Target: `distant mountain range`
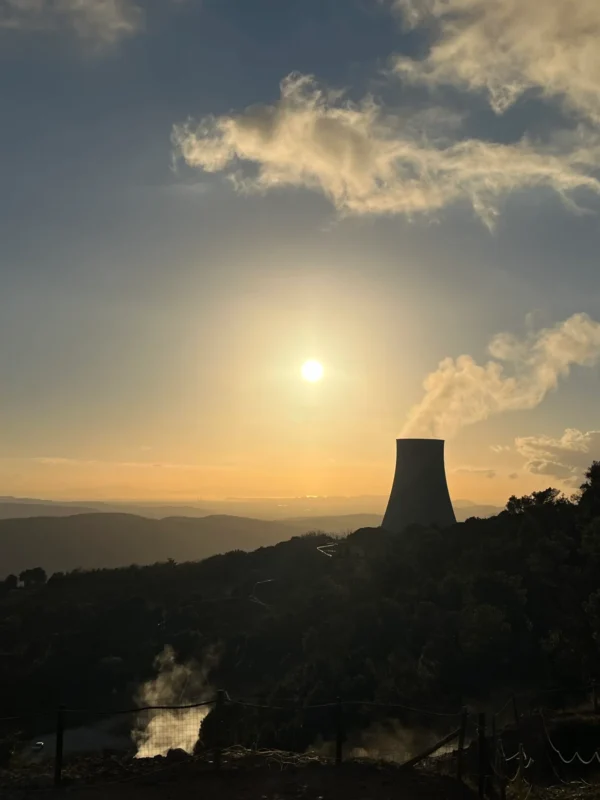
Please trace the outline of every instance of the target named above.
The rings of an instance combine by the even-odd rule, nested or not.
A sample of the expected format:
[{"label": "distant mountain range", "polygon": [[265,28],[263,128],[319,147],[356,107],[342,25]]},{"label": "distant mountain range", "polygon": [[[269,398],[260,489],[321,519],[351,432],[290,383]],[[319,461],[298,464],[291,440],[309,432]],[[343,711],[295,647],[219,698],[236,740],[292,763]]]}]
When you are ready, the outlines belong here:
[{"label": "distant mountain range", "polygon": [[[70,516],[83,513],[107,513],[130,514],[156,519],[176,516],[200,518],[215,515],[223,515],[282,521],[302,525],[308,520],[311,524],[328,530],[332,524],[335,531],[345,532],[349,526],[354,529],[368,525],[380,525],[388,498],[381,496],[349,497],[324,497],[272,498],[256,499],[232,498],[227,500],[180,504],[164,503],[108,502],[87,500],[81,501],[57,501],[0,496],[0,519],[40,516]],[[459,522],[471,516],[487,517],[497,513],[502,509],[496,506],[477,504],[469,500],[458,499],[452,502]]]},{"label": "distant mountain range", "polygon": [[[28,499],[2,498],[0,502],[0,578],[36,566],[42,566],[48,574],[80,568],[89,569],[149,564],[171,558],[178,562],[200,560],[210,556],[236,549],[248,551],[277,543],[307,532],[347,533],[361,528],[378,527],[381,523],[382,515],[365,513],[297,517],[275,520],[263,520],[223,514],[207,514],[199,508],[183,506],[134,506],[138,514],[115,512],[113,506],[98,504],[100,511],[87,504],[55,503]],[[457,502],[456,513],[459,520],[474,516],[489,516],[501,510],[493,506],[462,505]],[[191,508],[194,514],[168,514]],[[143,514],[150,508],[154,514]]]},{"label": "distant mountain range", "polygon": [[276,522],[226,516],[210,516],[202,518],[170,517],[160,520],[125,514],[94,513],[59,517],[40,517],[0,520],[0,578],[36,566],[42,567],[48,572],[127,566],[131,564],[143,565],[166,561],[171,558],[178,562],[200,560],[216,554],[238,549],[251,550],[289,539],[298,534],[297,528]]}]

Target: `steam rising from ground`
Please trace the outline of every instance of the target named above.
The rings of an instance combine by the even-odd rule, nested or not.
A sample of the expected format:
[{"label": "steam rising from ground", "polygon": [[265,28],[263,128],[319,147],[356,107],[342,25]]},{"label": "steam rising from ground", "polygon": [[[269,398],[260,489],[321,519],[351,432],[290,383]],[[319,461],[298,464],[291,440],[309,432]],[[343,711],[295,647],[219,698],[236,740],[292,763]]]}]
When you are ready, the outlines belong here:
[{"label": "steam rising from ground", "polygon": [[[155,661],[157,676],[141,686],[135,701],[141,708],[149,706],[172,706],[206,702],[214,697],[214,691],[208,683],[209,672],[216,665],[217,653],[211,649],[200,664],[193,662],[177,663],[173,648],[167,645]],[[211,706],[190,709],[145,711],[140,712],[132,735],[137,747],[136,758],[144,758],[167,754],[170,749],[181,749],[191,754],[200,736],[200,727]]]},{"label": "steam rising from ground", "polygon": [[456,434],[461,427],[481,421],[504,411],[533,409],[540,404],[548,392],[556,388],[560,379],[568,376],[573,365],[590,367],[596,365],[600,359],[600,324],[585,314],[579,313],[556,325],[520,339],[508,333],[500,333],[493,338],[488,348],[492,359],[483,365],[478,365],[470,355],[462,355],[455,359],[449,357],[441,361],[437,369],[427,377],[424,383],[425,395],[422,401],[412,409],[402,433],[403,437],[447,437]]},{"label": "steam rising from ground", "polygon": [[[424,728],[406,728],[398,720],[388,719],[371,724],[368,728],[362,731],[356,731],[348,736],[345,747],[345,757],[360,759],[361,758],[393,762],[401,764],[421,753],[441,738],[440,734]],[[328,757],[333,757],[336,745],[332,742],[318,742],[309,750]],[[440,750],[439,754],[451,751],[452,746]]]}]

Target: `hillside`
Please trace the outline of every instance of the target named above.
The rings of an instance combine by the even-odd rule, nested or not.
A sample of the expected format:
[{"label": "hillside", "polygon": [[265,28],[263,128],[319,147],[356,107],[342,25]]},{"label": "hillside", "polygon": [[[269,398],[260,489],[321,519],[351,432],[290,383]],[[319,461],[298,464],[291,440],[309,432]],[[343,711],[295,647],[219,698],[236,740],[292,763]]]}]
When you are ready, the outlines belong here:
[{"label": "hillside", "polygon": [[[258,519],[275,520],[308,530],[322,529],[333,532],[343,532],[365,526],[379,526],[387,503],[387,497],[309,498],[291,498],[207,501],[201,504],[145,503],[86,501],[70,501],[60,502],[27,498],[0,497],[0,519],[43,516],[68,516],[85,513],[111,513],[128,514],[157,519],[168,517],[204,517],[212,515],[222,515]],[[502,508],[491,505],[481,505],[469,500],[456,499],[453,503],[457,521],[463,521],[470,517],[487,517],[498,513]]]},{"label": "hillside", "polygon": [[199,518],[171,517],[159,520],[124,514],[92,513],[60,517],[40,517],[0,520],[0,579],[11,573],[19,573],[24,569],[41,566],[48,572],[117,567],[133,564],[150,564],[171,559],[178,561],[196,561],[216,554],[233,550],[251,550],[287,539],[297,533],[297,528],[280,523],[222,515]]},{"label": "hillside", "polygon": [[[377,527],[381,524],[381,515],[367,514],[291,518],[278,521],[267,521],[227,515],[212,515],[201,517],[175,516],[157,519],[122,513],[97,512],[85,513],[77,506],[50,506],[50,514],[28,516],[19,503],[7,503],[18,512],[13,519],[0,519],[0,580],[10,573],[19,573],[25,569],[41,566],[48,572],[117,567],[133,564],[145,565],[170,559],[177,561],[195,561],[232,550],[251,550],[312,531],[320,531],[332,534],[344,534],[360,528]],[[44,504],[33,504],[26,508],[47,510]]]},{"label": "hillside", "polygon": [[65,505],[56,503],[6,502],[0,502],[0,520],[9,519],[18,519],[36,517],[63,517],[89,513],[98,513],[96,508],[89,506]]},{"label": "hillside", "polygon": [[[62,575],[22,588],[0,582],[0,707],[6,717],[63,703],[72,708],[121,709],[129,706],[143,684],[160,670],[156,657],[170,647],[186,678],[176,693],[178,702],[193,702],[207,686],[224,688],[235,698],[259,698],[278,707],[294,697],[316,707],[341,695],[347,702],[404,703],[414,708],[454,710],[471,701],[479,705],[524,690],[532,699],[545,688],[589,686],[600,674],[600,466],[592,466],[580,498],[571,502],[552,489],[509,500],[505,511],[491,519],[476,519],[441,530],[413,527],[398,535],[378,529],[360,529],[337,543],[328,559],[318,548],[332,540],[325,535],[306,535],[250,552],[231,552],[194,563],[170,563]],[[306,718],[302,727],[292,714],[272,715],[247,709],[228,718],[229,740],[300,751],[331,732],[331,714]],[[103,538],[108,559],[119,544],[117,530],[129,530],[137,546],[147,545],[154,560],[162,523],[135,518],[121,520],[97,515],[95,541]],[[173,537],[169,544],[198,538],[198,520],[164,520]],[[282,533],[280,528],[249,520],[240,520],[240,539],[253,523],[259,537]],[[359,704],[346,717],[349,728],[360,730],[372,721]],[[54,553],[36,551],[36,562],[51,572]],[[11,521],[13,540],[23,528],[23,521]],[[210,742],[210,715],[202,728]],[[231,529],[231,519],[212,520]],[[23,548],[41,545],[41,536],[34,545],[30,537]],[[61,521],[75,527],[79,517]]]}]

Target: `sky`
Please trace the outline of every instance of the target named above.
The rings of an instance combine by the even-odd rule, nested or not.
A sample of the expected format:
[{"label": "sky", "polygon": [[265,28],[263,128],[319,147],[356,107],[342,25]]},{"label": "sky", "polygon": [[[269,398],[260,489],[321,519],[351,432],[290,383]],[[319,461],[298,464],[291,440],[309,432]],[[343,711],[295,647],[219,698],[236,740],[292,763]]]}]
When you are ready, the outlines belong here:
[{"label": "sky", "polygon": [[[492,504],[551,485],[571,494],[593,459],[600,459],[600,425],[597,406],[600,350],[600,4],[595,0],[253,0],[0,0],[0,176],[0,494],[62,499],[195,500],[206,498],[386,495],[393,477],[396,438],[403,435],[446,438],[446,468],[452,497]],[[309,358],[323,363],[323,380],[304,382],[300,367]]]}]

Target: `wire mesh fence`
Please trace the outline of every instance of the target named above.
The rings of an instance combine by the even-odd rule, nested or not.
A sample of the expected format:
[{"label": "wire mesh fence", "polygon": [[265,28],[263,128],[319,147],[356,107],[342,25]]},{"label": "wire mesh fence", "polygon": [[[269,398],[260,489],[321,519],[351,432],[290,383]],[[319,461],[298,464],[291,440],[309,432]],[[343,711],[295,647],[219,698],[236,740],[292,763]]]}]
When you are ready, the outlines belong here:
[{"label": "wire mesh fence", "polygon": [[[337,764],[346,759],[387,761],[402,766],[436,756],[429,769],[449,772],[457,776],[484,774],[484,781],[498,780],[502,785],[538,780],[547,761],[559,781],[570,780],[576,769],[600,769],[600,718],[590,713],[590,726],[582,741],[575,741],[564,727],[553,729],[544,714],[555,714],[562,702],[571,703],[576,691],[550,693],[552,712],[540,709],[541,702],[527,703],[522,695],[511,696],[492,714],[478,715],[462,710],[416,708],[410,704],[340,699],[307,705],[296,699],[268,701],[230,697],[225,691],[203,702],[182,706],[153,706],[120,710],[61,709],[0,718],[0,784],[17,779],[24,785],[51,785],[63,782],[85,782],[91,771],[97,780],[121,780],[130,775],[153,773],[165,757],[172,766],[194,754],[205,769],[216,769],[256,756],[283,765],[293,759],[330,761]],[[579,688],[585,714],[597,708],[594,686]]]}]

